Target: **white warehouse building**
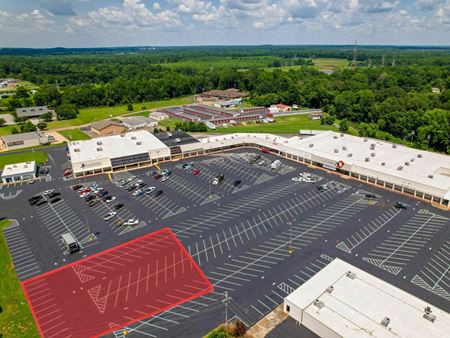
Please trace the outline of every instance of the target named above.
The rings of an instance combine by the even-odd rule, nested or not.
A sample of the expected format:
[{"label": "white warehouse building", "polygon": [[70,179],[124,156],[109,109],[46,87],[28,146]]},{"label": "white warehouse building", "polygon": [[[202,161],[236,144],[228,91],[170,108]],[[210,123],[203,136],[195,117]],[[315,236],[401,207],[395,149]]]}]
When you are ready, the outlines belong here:
[{"label": "white warehouse building", "polygon": [[152,134],[147,131],[136,131],[125,134],[102,137],[83,141],[75,141],[69,143],[69,153],[73,171],[75,177],[119,170],[126,170],[151,164],[151,163],[170,159],[170,149],[162,142]]},{"label": "white warehouse building", "polygon": [[[240,133],[206,137],[195,142],[169,148],[154,136],[146,131],[127,133],[122,136],[113,136],[84,141],[70,142],[69,147],[74,173],[78,176],[143,166],[157,162],[202,155],[242,147],[266,148],[271,152],[283,158],[336,171],[362,181],[400,192],[450,208],[450,156],[411,148],[380,140],[362,138],[330,131],[306,138],[296,136],[287,138],[270,134]],[[95,144],[102,141],[106,144]],[[122,159],[129,157],[127,161]]]},{"label": "white warehouse building", "polygon": [[435,338],[450,337],[450,314],[354,266],[336,258],[319,272],[295,290],[284,299],[283,309],[300,325],[304,326],[319,336],[326,338],[366,338]]}]

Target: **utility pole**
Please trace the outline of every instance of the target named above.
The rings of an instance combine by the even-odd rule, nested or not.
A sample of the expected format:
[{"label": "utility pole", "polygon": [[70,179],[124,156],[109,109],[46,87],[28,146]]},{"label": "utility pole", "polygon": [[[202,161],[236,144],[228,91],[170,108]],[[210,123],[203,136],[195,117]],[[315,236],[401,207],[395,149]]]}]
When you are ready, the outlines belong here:
[{"label": "utility pole", "polygon": [[385,55],[383,55],[382,58],[382,62],[381,67],[384,67],[385,63]]},{"label": "utility pole", "polygon": [[355,40],[355,42],[353,52],[353,58],[352,65],[354,71],[356,68],[357,51],[357,40]]},{"label": "utility pole", "polygon": [[396,61],[395,56],[392,61],[392,67],[396,67],[395,66]]},{"label": "utility pole", "polygon": [[225,291],[224,294],[225,298],[221,301],[224,303],[225,307],[225,323],[228,323],[228,306],[232,299],[232,298],[228,296],[228,291]]}]

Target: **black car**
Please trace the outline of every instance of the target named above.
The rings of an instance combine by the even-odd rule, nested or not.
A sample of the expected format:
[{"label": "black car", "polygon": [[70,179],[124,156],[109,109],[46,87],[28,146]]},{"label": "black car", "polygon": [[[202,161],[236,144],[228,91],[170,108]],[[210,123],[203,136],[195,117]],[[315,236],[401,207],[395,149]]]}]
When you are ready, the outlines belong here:
[{"label": "black car", "polygon": [[366,193],[365,196],[366,198],[375,199],[378,197],[374,194],[372,193]]},{"label": "black car", "polygon": [[40,206],[47,203],[48,201],[43,199],[39,201],[36,203],[36,206]]},{"label": "black car", "polygon": [[52,199],[53,198],[61,195],[61,193],[57,192],[53,192],[47,196],[48,199]]},{"label": "black car", "polygon": [[397,202],[395,205],[396,208],[400,209],[407,210],[408,206],[407,204],[401,202]]},{"label": "black car", "polygon": [[323,192],[327,191],[328,189],[326,186],[322,185],[316,187],[318,191],[322,193]]},{"label": "black car", "polygon": [[158,190],[157,192],[156,190],[155,196],[157,197],[163,194],[163,191],[162,190]]},{"label": "black car", "polygon": [[136,189],[136,187],[132,185],[132,186],[127,187],[125,190],[129,192],[130,192]]},{"label": "black car", "polygon": [[47,175],[49,173],[49,169],[47,168],[43,168],[45,169],[40,169],[39,174],[42,175]]},{"label": "black car", "polygon": [[99,197],[102,197],[107,195],[108,193],[108,191],[104,190],[97,193],[98,198]]},{"label": "black car", "polygon": [[41,195],[38,195],[34,196],[28,199],[28,200],[30,203],[36,201],[36,202],[40,200],[41,198],[42,200],[42,196]]},{"label": "black car", "polygon": [[85,202],[89,202],[95,199],[97,197],[94,195],[90,195],[85,198]]},{"label": "black car", "polygon": [[56,197],[56,198],[50,200],[49,203],[52,204],[57,202],[61,200],[61,198],[60,197]]},{"label": "black car", "polygon": [[73,186],[70,188],[74,191],[78,190],[84,186],[80,184],[78,184]]},{"label": "black car", "polygon": [[234,183],[234,187],[238,187],[241,183],[241,180],[236,180]]},{"label": "black car", "polygon": [[123,203],[119,203],[114,206],[114,210],[118,210],[122,208],[124,205]]},{"label": "black car", "polygon": [[89,207],[93,207],[94,206],[100,202],[98,199],[94,199],[96,200],[91,200],[88,204]]}]

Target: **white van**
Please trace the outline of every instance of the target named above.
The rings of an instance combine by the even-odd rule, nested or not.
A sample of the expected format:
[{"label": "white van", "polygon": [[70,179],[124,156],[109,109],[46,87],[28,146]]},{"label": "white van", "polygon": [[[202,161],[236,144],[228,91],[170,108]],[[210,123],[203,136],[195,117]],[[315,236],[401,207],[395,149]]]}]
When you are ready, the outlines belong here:
[{"label": "white van", "polygon": [[281,165],[281,161],[280,160],[276,160],[272,162],[271,165],[271,169],[274,170],[278,169]]},{"label": "white van", "polygon": [[80,246],[78,242],[76,240],[71,233],[65,233],[61,235],[62,237],[63,242],[64,246],[68,252],[72,254],[73,253],[80,251]]}]

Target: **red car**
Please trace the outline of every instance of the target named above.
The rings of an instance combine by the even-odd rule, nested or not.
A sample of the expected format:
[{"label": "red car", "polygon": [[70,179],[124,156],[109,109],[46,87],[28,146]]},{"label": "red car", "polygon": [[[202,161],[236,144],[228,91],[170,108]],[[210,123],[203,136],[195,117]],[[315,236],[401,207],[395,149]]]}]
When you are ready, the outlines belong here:
[{"label": "red car", "polygon": [[68,169],[70,168],[66,169],[63,171],[63,176],[66,177],[72,175],[73,173],[72,169]]},{"label": "red car", "polygon": [[159,179],[164,176],[160,173],[158,173],[154,176],[157,181]]},{"label": "red car", "polygon": [[264,153],[269,154],[270,152],[271,151],[267,148],[261,148],[261,151]]},{"label": "red car", "polygon": [[195,169],[192,171],[193,175],[197,175],[201,172],[200,171],[199,169]]}]

